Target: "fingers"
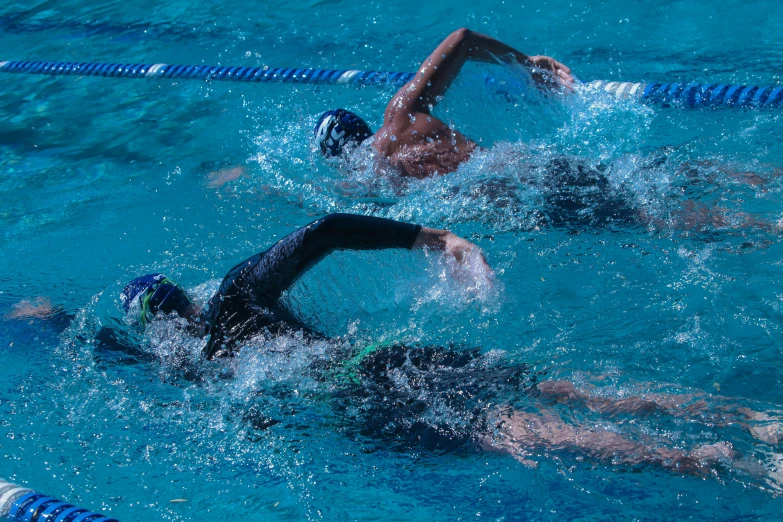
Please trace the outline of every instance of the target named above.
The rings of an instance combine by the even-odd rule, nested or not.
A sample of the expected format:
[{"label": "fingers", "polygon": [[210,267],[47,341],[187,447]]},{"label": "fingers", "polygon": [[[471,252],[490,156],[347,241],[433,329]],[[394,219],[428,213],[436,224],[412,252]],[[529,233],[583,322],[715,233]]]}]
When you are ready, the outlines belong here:
[{"label": "fingers", "polygon": [[430,229],[423,226],[414,244],[414,247],[423,248],[430,247],[441,251],[446,255],[452,258],[459,265],[471,269],[477,269],[481,272],[490,276],[494,273],[483,254],[480,248],[468,241],[445,230]]},{"label": "fingers", "polygon": [[558,78],[563,82],[564,82],[565,86],[573,90],[572,88],[575,80],[571,73],[571,70],[565,65],[555,61],[555,73]]},{"label": "fingers", "polygon": [[573,93],[575,91],[574,86],[575,81],[573,77],[569,75],[560,76],[558,80],[564,88]]},{"label": "fingers", "polygon": [[458,263],[465,266],[471,267],[490,274],[494,272],[487,261],[481,249],[475,245],[466,241],[466,245],[460,249],[459,253],[454,256]]},{"label": "fingers", "polygon": [[[576,80],[571,73],[571,69],[565,65],[547,56],[534,56],[529,58],[530,64],[538,68],[552,73],[554,82],[561,86],[573,92],[573,86]],[[539,83],[546,83],[546,78],[535,74],[534,75]]]},{"label": "fingers", "polygon": [[557,75],[564,80],[571,82],[573,81],[573,78],[571,74],[562,69],[558,69],[556,72]]}]

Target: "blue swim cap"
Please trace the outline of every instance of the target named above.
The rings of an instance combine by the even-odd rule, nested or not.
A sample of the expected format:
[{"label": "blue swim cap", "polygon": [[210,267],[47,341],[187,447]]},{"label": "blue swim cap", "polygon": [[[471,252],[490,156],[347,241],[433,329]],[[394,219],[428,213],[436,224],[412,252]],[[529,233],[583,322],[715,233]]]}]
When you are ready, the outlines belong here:
[{"label": "blue swim cap", "polygon": [[323,155],[327,157],[333,157],[342,154],[344,145],[348,143],[358,144],[374,134],[365,121],[355,114],[344,109],[336,109],[324,113],[319,119],[314,130],[315,138]]},{"label": "blue swim cap", "polygon": [[175,282],[158,273],[147,275],[134,279],[125,286],[121,295],[123,309],[128,312],[133,300],[138,298],[141,314],[140,320],[143,326],[150,321],[159,310],[166,314],[175,312],[182,317],[186,317],[188,311],[192,306],[192,302],[188,297],[183,288]]}]

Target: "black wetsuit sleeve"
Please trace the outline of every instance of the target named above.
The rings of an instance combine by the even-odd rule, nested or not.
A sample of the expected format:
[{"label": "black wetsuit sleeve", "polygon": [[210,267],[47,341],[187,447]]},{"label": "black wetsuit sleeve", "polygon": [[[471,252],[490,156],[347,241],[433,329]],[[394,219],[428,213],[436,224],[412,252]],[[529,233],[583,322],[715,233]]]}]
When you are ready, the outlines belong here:
[{"label": "black wetsuit sleeve", "polygon": [[242,285],[257,304],[264,302],[271,305],[297,278],[330,253],[336,250],[370,250],[394,248],[411,249],[422,226],[403,223],[387,219],[349,214],[332,214],[308,225],[290,234],[271,247],[251,269],[246,272],[246,278]]},{"label": "black wetsuit sleeve", "polygon": [[336,213],[316,221],[305,227],[305,237],[301,249],[304,259],[315,263],[323,256],[336,249],[355,250],[369,250],[395,248],[411,249],[421,229],[421,225],[415,225],[382,218],[349,214]]},{"label": "black wetsuit sleeve", "polygon": [[203,332],[211,337],[204,351],[207,358],[212,358],[218,350],[230,350],[231,340],[253,333],[270,322],[290,322],[279,306],[279,297],[296,279],[333,250],[366,250],[396,248],[411,249],[420,231],[420,226],[379,218],[347,214],[332,214],[308,225],[284,237],[265,252],[256,255],[235,266],[224,279],[218,291],[202,312],[200,322]]}]

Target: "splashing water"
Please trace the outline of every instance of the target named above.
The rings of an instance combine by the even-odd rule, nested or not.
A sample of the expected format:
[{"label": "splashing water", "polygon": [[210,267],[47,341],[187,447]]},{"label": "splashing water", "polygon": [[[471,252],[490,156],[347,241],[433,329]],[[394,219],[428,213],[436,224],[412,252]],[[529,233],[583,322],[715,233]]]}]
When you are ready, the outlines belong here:
[{"label": "splashing water", "polygon": [[[105,78],[1,78],[0,187],[4,203],[0,208],[0,365],[0,435],[4,477],[126,520],[198,520],[251,517],[267,520],[541,518],[660,518],[662,505],[673,518],[776,519],[781,511],[779,339],[783,320],[780,289],[781,149],[780,114],[762,111],[686,111],[644,105],[588,90],[552,99],[526,87],[525,72],[514,68],[468,65],[434,112],[482,147],[457,172],[428,180],[403,179],[364,145],[336,168],[322,161],[312,142],[312,126],[324,109],[353,109],[377,129],[392,91],[292,85],[182,84],[174,81],[126,82]],[[380,10],[373,3],[277,5],[174,3],[151,6],[66,0],[0,8],[0,42],[11,58],[197,63],[410,70],[454,27],[453,7],[433,3]],[[688,1],[651,8],[624,3],[532,5],[484,3],[460,7],[466,24],[529,52],[551,54],[587,79],[772,84],[781,59],[774,46],[782,10],[728,1],[720,16],[704,17],[703,6]],[[481,246],[495,275],[485,273],[477,257],[456,265],[430,252],[335,253],[308,273],[283,297],[286,307],[325,338],[256,335],[234,359],[206,362],[200,356],[205,341],[188,335],[181,319],[170,315],[141,332],[133,313],[123,314],[118,295],[125,281],[160,270],[182,283],[199,304],[206,302],[230,267],[325,213],[335,211],[384,216],[451,230]],[[487,435],[501,446],[513,428],[498,419],[540,417],[555,414],[563,431],[583,428],[702,458],[707,479],[645,467],[630,475],[621,458],[532,445],[510,455],[479,450]],[[593,407],[572,407],[528,388],[533,379],[541,383],[571,382]],[[599,405],[640,397],[649,401],[637,412],[600,410]],[[453,441],[457,448],[411,441],[409,436]],[[470,357],[462,367],[447,363],[450,351]]]}]

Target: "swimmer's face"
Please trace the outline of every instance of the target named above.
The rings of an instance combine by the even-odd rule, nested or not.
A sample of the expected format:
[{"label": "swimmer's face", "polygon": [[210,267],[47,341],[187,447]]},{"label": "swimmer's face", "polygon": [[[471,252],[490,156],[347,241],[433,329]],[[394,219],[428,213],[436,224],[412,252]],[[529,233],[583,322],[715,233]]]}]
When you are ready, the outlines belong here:
[{"label": "swimmer's face", "polygon": [[315,140],[325,158],[341,156],[348,145],[356,146],[374,134],[365,121],[357,115],[344,109],[330,110],[321,115],[314,129]]}]

